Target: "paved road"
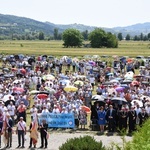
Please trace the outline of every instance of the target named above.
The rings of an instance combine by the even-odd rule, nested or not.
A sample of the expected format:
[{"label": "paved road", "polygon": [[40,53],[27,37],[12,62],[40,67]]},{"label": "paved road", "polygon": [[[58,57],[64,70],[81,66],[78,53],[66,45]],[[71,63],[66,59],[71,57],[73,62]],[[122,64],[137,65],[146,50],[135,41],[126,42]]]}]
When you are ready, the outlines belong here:
[{"label": "paved road", "polygon": [[[102,141],[104,145],[108,146],[113,142],[117,143],[121,145],[122,144],[122,140],[120,136],[112,135],[114,136],[99,135],[99,136],[95,133],[97,132],[87,132],[81,131],[83,132],[75,132],[71,133],[67,132],[52,132],[50,133],[50,137],[48,141],[48,146],[47,150],[58,150],[61,145],[66,142],[66,140],[71,138],[78,137],[82,136],[87,135],[93,136],[97,141]],[[17,137],[17,135],[15,134],[13,134],[13,141],[12,148],[9,148],[9,150],[15,150],[18,145],[17,140],[18,142]],[[25,147],[24,150],[27,150],[29,145],[29,139],[30,141],[29,134],[28,132],[27,135],[27,139],[25,143]],[[38,142],[36,150],[40,147],[40,139],[38,139]],[[131,140],[133,138],[126,136],[128,137],[125,137],[127,141]],[[0,148],[4,150],[5,148],[4,149],[4,144],[2,144],[2,148]],[[33,147],[32,149],[29,150],[35,150]]]}]

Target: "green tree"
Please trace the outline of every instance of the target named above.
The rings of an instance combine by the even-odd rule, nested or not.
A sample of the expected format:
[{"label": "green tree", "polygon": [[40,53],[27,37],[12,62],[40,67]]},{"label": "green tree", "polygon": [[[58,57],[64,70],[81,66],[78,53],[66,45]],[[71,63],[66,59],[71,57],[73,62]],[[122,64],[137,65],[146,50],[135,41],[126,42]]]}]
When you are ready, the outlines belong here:
[{"label": "green tree", "polygon": [[84,40],[88,40],[88,30],[83,31],[82,33]]},{"label": "green tree", "polygon": [[148,39],[147,35],[146,35],[143,37],[143,41],[147,41]]},{"label": "green tree", "polygon": [[110,32],[108,32],[107,35],[107,42],[106,47],[111,48],[117,48],[118,46],[118,41],[115,35],[114,35]]},{"label": "green tree", "polygon": [[136,34],[133,39],[134,41],[138,41],[139,39],[139,38]]},{"label": "green tree", "polygon": [[148,38],[150,41],[150,34],[149,32],[147,36]]},{"label": "green tree", "polygon": [[59,33],[57,39],[58,40],[62,40],[62,33]]},{"label": "green tree", "polygon": [[44,34],[45,33],[41,32],[39,34],[39,40],[44,40]]},{"label": "green tree", "polygon": [[100,48],[106,46],[107,43],[106,42],[107,35],[106,35],[105,31],[99,28],[97,28],[89,34],[89,38],[91,45],[91,47],[96,48]]},{"label": "green tree", "polygon": [[140,40],[143,40],[143,33],[141,33],[140,36]]},{"label": "green tree", "polygon": [[63,37],[62,35],[64,43],[62,44],[66,47],[81,47],[82,46],[83,38],[82,34],[77,30],[75,29],[66,29],[63,33]]},{"label": "green tree", "polygon": [[126,35],[126,39],[128,42],[131,38],[129,34]]},{"label": "green tree", "polygon": [[54,40],[58,40],[58,28],[54,28]]},{"label": "green tree", "polygon": [[123,40],[123,38],[122,33],[118,33],[118,37],[119,41]]},{"label": "green tree", "polygon": [[116,38],[116,36],[109,32],[110,33],[107,33],[103,30],[99,28],[97,28],[89,34],[89,38],[91,45],[91,47],[96,48],[107,47],[111,48],[110,47],[114,48],[118,46],[118,42]]}]

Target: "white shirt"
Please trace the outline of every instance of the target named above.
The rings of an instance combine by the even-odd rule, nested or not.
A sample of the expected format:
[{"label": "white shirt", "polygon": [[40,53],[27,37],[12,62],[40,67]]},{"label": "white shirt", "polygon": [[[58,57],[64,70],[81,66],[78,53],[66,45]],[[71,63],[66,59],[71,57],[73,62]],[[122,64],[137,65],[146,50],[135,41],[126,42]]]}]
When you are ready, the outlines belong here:
[{"label": "white shirt", "polygon": [[34,116],[34,114],[37,114],[37,108],[33,107],[35,108],[31,108],[30,110],[31,116]]},{"label": "white shirt", "polygon": [[60,113],[60,112],[58,108],[54,108],[52,112],[53,113]]},{"label": "white shirt", "polygon": [[89,77],[90,83],[95,83],[95,79],[96,78],[92,77],[90,79]]},{"label": "white shirt", "polygon": [[150,107],[146,106],[145,108],[147,113],[148,113],[149,116],[150,114]]},{"label": "white shirt", "polygon": [[15,114],[15,109],[16,109],[14,105],[8,105],[7,108],[10,115],[10,116],[14,116]]},{"label": "white shirt", "polygon": [[18,130],[25,130],[26,126],[26,125],[25,121],[19,121],[17,125]]},{"label": "white shirt", "polygon": [[48,113],[49,112],[48,109],[44,109],[43,108],[42,113]]}]

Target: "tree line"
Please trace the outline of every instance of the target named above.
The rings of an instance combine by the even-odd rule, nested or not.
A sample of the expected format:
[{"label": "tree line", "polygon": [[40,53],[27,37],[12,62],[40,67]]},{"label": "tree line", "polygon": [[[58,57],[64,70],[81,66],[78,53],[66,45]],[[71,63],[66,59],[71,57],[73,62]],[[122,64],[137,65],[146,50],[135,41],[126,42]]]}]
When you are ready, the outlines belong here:
[{"label": "tree line", "polygon": [[138,41],[150,41],[150,33],[149,33],[145,35],[142,33],[139,35],[132,36],[129,34],[127,34],[124,38],[122,34],[122,33],[118,33],[117,37],[119,41],[124,40],[131,41],[129,40]]}]

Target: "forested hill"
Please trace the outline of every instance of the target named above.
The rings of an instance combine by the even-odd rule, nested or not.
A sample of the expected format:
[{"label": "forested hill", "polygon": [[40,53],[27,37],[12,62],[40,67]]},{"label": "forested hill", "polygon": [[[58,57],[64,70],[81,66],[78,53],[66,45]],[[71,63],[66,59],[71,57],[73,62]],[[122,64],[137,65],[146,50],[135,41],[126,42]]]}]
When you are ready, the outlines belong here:
[{"label": "forested hill", "polygon": [[0,34],[5,35],[9,35],[13,33],[14,34],[23,34],[31,32],[35,33],[38,32],[43,32],[48,35],[49,34],[53,34],[53,33],[55,26],[47,24],[42,22],[27,18],[23,17],[19,17],[11,15],[6,15],[0,14]]},{"label": "forested hill", "polygon": [[[34,35],[40,32],[42,32],[46,35],[48,36],[52,35],[53,36],[54,29],[57,28],[59,33],[62,33],[65,29],[69,28],[73,28],[77,29],[82,32],[86,30],[90,31],[89,32],[94,30],[97,27],[95,26],[90,26],[79,24],[74,24],[64,25],[56,24],[48,22],[42,22],[27,18],[23,17],[19,17],[11,15],[6,15],[0,14],[0,36],[11,36],[12,34],[25,35],[29,34],[29,33]],[[120,32],[121,32],[123,36],[129,34],[132,36],[136,35],[140,35],[141,33],[146,34],[150,33],[150,22],[147,22],[147,23],[131,25],[131,26],[122,27],[108,28],[103,27],[104,30],[108,32],[111,32],[116,34]]]}]

